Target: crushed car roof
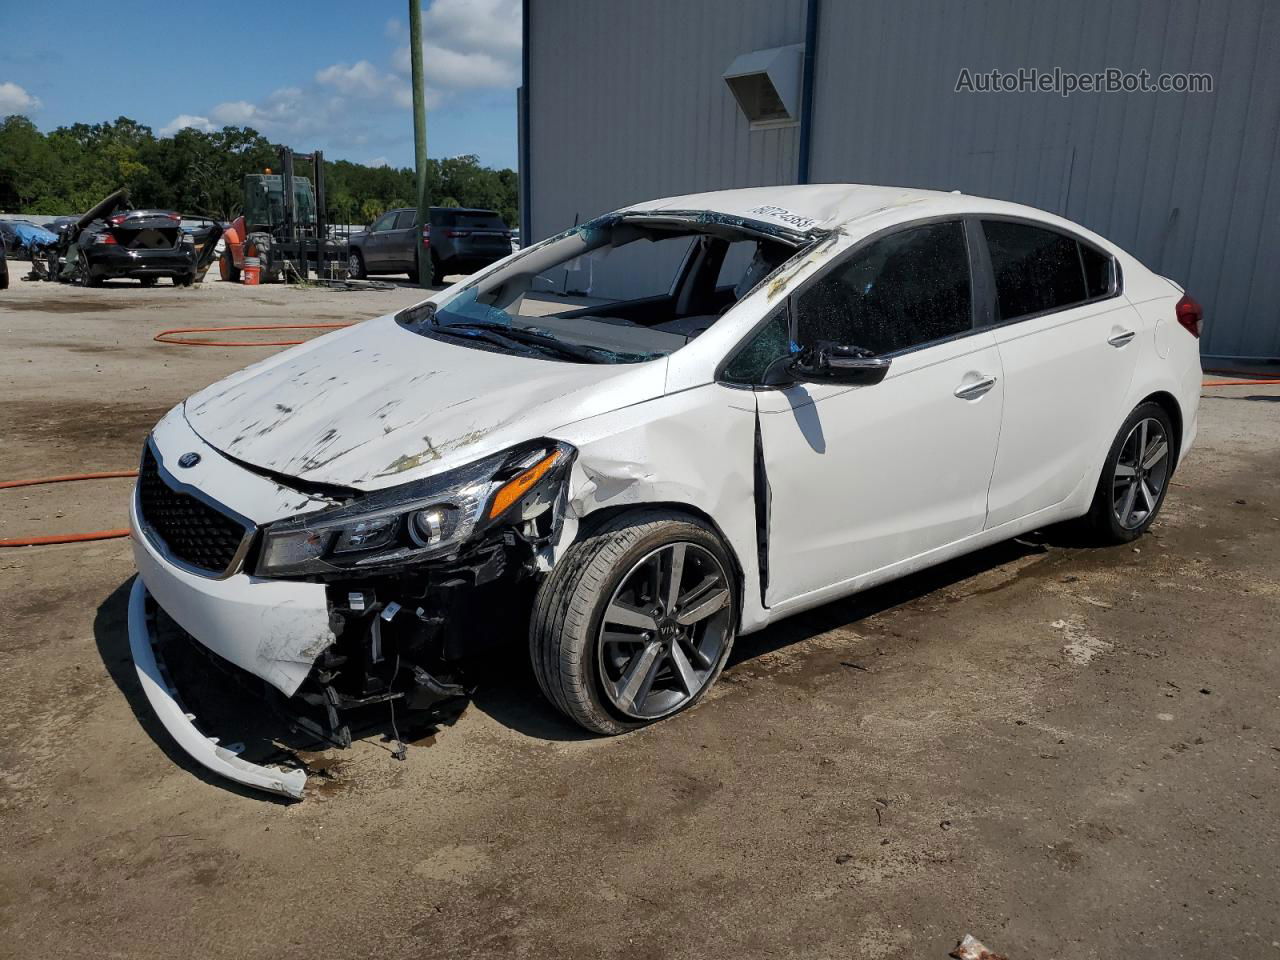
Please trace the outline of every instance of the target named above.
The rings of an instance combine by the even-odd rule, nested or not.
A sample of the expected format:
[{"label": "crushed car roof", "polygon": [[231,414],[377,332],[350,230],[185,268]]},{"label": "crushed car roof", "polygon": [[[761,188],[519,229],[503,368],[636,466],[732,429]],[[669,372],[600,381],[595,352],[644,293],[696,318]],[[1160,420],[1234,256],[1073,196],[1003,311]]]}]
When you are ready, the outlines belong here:
[{"label": "crushed car roof", "polygon": [[821,184],[746,188],[687,195],[641,203],[628,208],[628,212],[675,210],[709,210],[730,216],[766,220],[797,230],[831,229],[850,221],[860,219],[885,209],[931,201],[955,200],[955,195],[930,190],[850,184]]},{"label": "crushed car roof", "polygon": [[1114,244],[1077,224],[1043,210],[1016,203],[960,193],[901,187],[854,184],[812,184],[756,187],[717,191],[645,201],[626,208],[622,213],[657,213],[663,211],[704,210],[730,217],[767,222],[782,228],[804,233],[828,231],[890,211],[911,209],[902,219],[916,219],[935,215],[984,213],[1017,216],[1053,224],[1087,237],[1107,249],[1119,251]]}]

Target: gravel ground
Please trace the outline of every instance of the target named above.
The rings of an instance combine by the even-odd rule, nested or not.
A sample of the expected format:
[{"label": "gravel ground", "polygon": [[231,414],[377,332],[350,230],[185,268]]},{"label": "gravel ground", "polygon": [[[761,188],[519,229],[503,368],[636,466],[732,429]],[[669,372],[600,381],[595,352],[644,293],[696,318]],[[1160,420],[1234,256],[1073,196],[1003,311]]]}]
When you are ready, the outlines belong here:
[{"label": "gravel ground", "polygon": [[[542,702],[513,637],[511,665],[495,669],[460,722],[412,745],[401,763],[375,733],[345,750],[308,755],[316,775],[305,802],[281,804],[210,779],[178,753],[151,717],[127,657],[125,607],[132,566],[127,539],[0,552],[0,918],[0,956],[33,957],[621,957],[944,957],[966,931],[1013,958],[1280,958],[1280,657],[1276,648],[1280,608],[1280,388],[1208,390],[1198,447],[1178,473],[1160,521],[1137,545],[1096,551],[1036,538],[1010,543],[804,615],[740,641],[730,668],[702,706],[676,719],[619,739],[586,739]],[[187,291],[119,283],[97,291],[16,281],[0,298],[0,479],[132,467],[149,426],[178,399],[273,350],[158,346],[150,338],[164,327],[360,319],[417,300],[415,288],[349,293],[208,283]],[[0,537],[124,526],[129,480],[0,491]]]}]

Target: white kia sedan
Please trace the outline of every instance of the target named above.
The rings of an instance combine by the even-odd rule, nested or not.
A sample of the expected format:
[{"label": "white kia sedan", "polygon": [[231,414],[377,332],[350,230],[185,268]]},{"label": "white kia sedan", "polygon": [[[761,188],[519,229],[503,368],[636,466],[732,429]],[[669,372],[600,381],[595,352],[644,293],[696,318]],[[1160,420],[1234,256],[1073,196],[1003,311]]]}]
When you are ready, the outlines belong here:
[{"label": "white kia sedan", "polygon": [[155,628],[158,605],[202,653],[273,688],[303,724],[340,743],[349,742],[351,715],[390,708],[444,719],[467,702],[469,663],[527,647],[538,682],[550,703],[591,732],[617,735],[694,705],[719,675],[736,637],[813,606],[1049,524],[1077,519],[1102,543],[1130,542],[1150,526],[1197,431],[1201,308],[1183,291],[1095,233],[1038,209],[956,194],[846,184],[733,190],[636,204],[529,247],[417,305],[285,351],[201,391],[165,415],[147,442],[131,514],[137,566],[130,611],[131,648],[147,695],[174,738],[203,764],[244,784],[299,796],[305,773],[251,763],[201,729],[169,679]]}]

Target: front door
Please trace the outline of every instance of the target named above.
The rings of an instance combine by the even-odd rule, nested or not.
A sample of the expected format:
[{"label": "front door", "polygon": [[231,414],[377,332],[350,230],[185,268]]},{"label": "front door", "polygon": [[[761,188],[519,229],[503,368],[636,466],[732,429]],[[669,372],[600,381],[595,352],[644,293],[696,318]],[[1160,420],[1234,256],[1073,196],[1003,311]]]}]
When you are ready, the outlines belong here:
[{"label": "front door", "polygon": [[993,334],[977,327],[965,224],[957,220],[907,226],[861,243],[794,294],[790,304],[795,341],[802,347],[822,340],[860,347],[892,361],[884,381],[868,386],[803,383],[757,393],[763,462],[768,484],[768,540],[766,605],[773,606],[851,583],[981,532],[986,518],[986,499],[999,437],[1003,394],[1002,372]]}]

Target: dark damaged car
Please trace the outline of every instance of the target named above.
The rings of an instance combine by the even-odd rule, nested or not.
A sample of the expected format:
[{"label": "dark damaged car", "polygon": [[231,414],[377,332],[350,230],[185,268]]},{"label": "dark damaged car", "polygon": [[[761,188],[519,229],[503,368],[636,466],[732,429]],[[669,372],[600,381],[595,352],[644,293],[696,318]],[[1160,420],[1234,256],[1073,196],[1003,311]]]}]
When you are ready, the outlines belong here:
[{"label": "dark damaged car", "polygon": [[190,286],[196,278],[198,253],[194,236],[182,229],[182,216],[176,212],[159,210],[131,210],[114,214],[83,229],[76,241],[78,257],[75,275],[77,281],[89,286],[96,286],[109,279],[137,279],[145,286],[154,285],[159,278],[170,278],[175,285]]},{"label": "dark damaged car", "polygon": [[650,202],[599,218],[526,249],[419,304],[280,353],[197,393],[166,414],[146,442],[130,518],[137,569],[128,618],[131,649],[143,688],[166,728],[198,762],[245,785],[298,797],[306,772],[252,763],[191,710],[168,668],[157,622],[176,622],[181,639],[336,743],[350,742],[352,718],[372,710],[386,720],[456,715],[486,658],[527,655],[547,701],[590,732],[618,735],[696,704],[721,672],[736,636],[866,587],[1057,521],[1083,517],[1110,543],[1140,537],[1157,513],[1174,467],[1194,439],[1199,388],[1199,308],[1175,286],[1102,238],[1051,214],[1000,201],[899,188],[828,185],[738,190]]},{"label": "dark damaged car", "polygon": [[199,236],[183,228],[181,214],[168,210],[128,209],[128,193],[122,189],[109,196],[79,218],[65,221],[59,226],[57,243],[49,247],[46,275],[51,279],[93,287],[111,279],[137,279],[144,286],[153,286],[160,278],[169,278],[175,285],[190,286],[211,261],[214,247],[222,232],[220,225],[210,220]]}]

